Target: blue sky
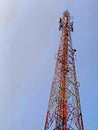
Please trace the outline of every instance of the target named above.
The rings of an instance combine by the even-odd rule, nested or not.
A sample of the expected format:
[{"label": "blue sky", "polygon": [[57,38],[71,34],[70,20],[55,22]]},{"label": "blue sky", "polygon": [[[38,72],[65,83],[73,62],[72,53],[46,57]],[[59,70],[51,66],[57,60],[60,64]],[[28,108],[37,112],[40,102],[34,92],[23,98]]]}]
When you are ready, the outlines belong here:
[{"label": "blue sky", "polygon": [[47,108],[51,86],[52,81],[54,73],[55,62],[55,56],[57,52],[59,44],[60,38],[60,33],[58,29],[58,17],[62,17],[62,14],[67,8],[73,17],[74,25],[74,31],[72,34],[73,45],[77,50],[76,62],[77,78],[80,83],[80,95],[83,118],[85,130],[94,130],[98,128],[97,124],[98,120],[98,105],[97,101],[98,83],[98,61],[97,57],[98,55],[98,25],[98,4],[97,0],[81,0],[83,1],[65,0],[67,1],[61,0],[48,1],[42,0],[13,0],[1,0],[0,3],[0,90],[0,130],[43,130],[46,116]]}]

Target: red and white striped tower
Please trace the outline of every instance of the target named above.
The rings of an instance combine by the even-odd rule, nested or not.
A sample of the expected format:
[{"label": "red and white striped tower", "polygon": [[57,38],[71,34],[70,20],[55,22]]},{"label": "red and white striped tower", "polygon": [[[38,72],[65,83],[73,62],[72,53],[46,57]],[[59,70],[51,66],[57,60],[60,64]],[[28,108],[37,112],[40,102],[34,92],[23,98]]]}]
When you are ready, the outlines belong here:
[{"label": "red and white striped tower", "polygon": [[73,30],[73,22],[71,22],[70,15],[70,14],[67,9],[63,14],[63,18],[59,18],[59,31],[60,29],[62,33],[61,34],[60,43],[57,56],[56,58],[56,62],[54,78],[53,77],[52,85],[49,102],[48,106],[48,110],[47,112],[45,125],[44,130],[84,130],[82,116],[81,108],[80,104],[79,91],[79,85],[76,78],[76,73],[75,66],[74,55],[76,50],[72,47],[71,33]]}]

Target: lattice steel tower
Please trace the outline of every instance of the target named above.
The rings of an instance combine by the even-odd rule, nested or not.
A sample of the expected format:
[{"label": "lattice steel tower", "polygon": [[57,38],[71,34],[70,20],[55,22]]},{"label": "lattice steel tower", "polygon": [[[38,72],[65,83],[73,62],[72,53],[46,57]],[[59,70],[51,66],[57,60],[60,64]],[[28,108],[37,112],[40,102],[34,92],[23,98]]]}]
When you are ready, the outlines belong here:
[{"label": "lattice steel tower", "polygon": [[71,17],[69,12],[67,11],[66,10],[63,14],[63,18],[59,18],[59,30],[63,31],[62,32],[61,34],[60,43],[57,56],[56,59],[56,63],[54,79],[53,79],[49,102],[48,106],[48,110],[47,112],[45,125],[44,130],[84,130],[82,116],[81,107],[80,105],[79,90],[78,91],[79,86],[76,77],[75,65],[74,56],[76,50],[72,47],[71,33],[73,30],[73,22],[71,22]]}]

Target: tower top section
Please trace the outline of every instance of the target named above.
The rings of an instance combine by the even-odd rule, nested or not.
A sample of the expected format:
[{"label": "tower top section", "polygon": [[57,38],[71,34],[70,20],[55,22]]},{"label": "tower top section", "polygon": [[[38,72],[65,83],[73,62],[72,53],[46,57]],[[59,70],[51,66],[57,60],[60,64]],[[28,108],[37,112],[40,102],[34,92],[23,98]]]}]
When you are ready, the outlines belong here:
[{"label": "tower top section", "polygon": [[63,14],[63,18],[59,18],[58,20],[59,24],[59,30],[67,29],[71,29],[69,30],[73,32],[73,22],[74,21],[70,22],[70,14],[67,9]]}]

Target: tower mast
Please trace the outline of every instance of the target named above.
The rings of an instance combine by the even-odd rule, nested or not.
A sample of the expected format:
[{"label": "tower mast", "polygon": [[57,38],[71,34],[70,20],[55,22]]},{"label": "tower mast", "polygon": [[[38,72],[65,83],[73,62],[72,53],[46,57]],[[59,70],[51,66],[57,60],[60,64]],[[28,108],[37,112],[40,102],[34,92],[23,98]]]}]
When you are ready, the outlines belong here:
[{"label": "tower mast", "polygon": [[72,47],[71,33],[73,30],[73,22],[71,22],[70,15],[70,14],[67,9],[63,14],[63,18],[59,18],[59,30],[61,30],[61,34],[60,43],[57,56],[56,58],[56,62],[54,78],[52,82],[52,86],[50,96],[47,113],[46,118],[46,120],[44,130],[84,130],[82,116],[81,108],[80,104],[79,91],[79,85],[76,78],[76,73],[75,66],[74,55],[76,50]]}]

